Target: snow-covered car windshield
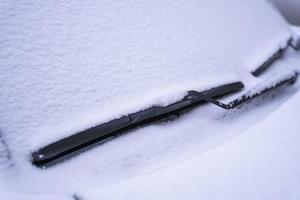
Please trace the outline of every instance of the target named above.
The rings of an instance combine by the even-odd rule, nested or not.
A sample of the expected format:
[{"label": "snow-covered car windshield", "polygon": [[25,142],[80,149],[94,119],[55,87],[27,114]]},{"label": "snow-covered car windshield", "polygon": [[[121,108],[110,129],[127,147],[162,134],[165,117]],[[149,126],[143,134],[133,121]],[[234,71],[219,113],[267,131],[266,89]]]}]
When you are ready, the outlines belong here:
[{"label": "snow-covered car windshield", "polygon": [[[278,109],[285,110],[293,116],[284,120],[294,122],[294,109],[283,109],[280,105],[292,98],[300,87],[296,81],[299,70],[300,29],[296,25],[292,26],[268,0],[153,0],[145,1],[131,0],[39,1],[24,0],[20,1],[2,0],[0,4],[0,200],[2,185],[8,186],[9,190],[19,190],[24,192],[71,193],[92,186],[118,182],[158,168],[169,166],[190,158],[216,146],[234,136],[239,135],[260,122],[266,125],[265,118]],[[89,150],[64,162],[44,169],[38,167],[79,152]],[[273,128],[280,123],[270,119]],[[213,173],[212,166],[202,172]],[[165,122],[179,116],[173,123]],[[118,137],[105,143],[112,135]],[[261,128],[261,132],[272,130]],[[297,105],[294,99],[290,105]],[[216,155],[211,161],[220,158]],[[195,173],[201,173],[196,170],[189,170]],[[254,163],[251,169],[257,169]],[[244,155],[236,159],[248,157]],[[203,167],[206,162],[200,162]]]}]

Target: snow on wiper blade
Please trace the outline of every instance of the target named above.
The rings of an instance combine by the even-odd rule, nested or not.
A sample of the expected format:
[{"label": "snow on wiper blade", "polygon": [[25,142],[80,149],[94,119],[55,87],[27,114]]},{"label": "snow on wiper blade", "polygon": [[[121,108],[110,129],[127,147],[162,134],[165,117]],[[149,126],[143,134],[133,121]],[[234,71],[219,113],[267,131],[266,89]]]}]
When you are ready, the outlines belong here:
[{"label": "snow on wiper blade", "polygon": [[[46,167],[57,163],[78,154],[104,142],[125,132],[156,122],[173,119],[179,116],[185,112],[201,104],[206,102],[206,100],[198,96],[192,95],[189,91],[186,96],[181,100],[166,106],[154,106],[142,111],[136,112],[94,127],[75,134],[46,146],[32,153],[32,163],[37,166]],[[241,90],[245,86],[240,82],[234,82],[236,83],[227,84],[198,93],[208,97],[215,98],[221,97]]]}]

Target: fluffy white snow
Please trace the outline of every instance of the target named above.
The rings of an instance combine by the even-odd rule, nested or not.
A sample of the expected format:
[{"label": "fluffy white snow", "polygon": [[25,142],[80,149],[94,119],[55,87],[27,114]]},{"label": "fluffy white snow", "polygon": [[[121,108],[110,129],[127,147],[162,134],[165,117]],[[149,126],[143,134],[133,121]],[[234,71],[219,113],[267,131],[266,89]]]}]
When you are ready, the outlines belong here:
[{"label": "fluffy white snow", "polygon": [[[242,132],[247,128],[269,115],[278,106],[288,100],[299,86],[291,88],[281,96],[272,93],[237,111],[223,111],[211,105],[204,106],[173,123],[162,124],[141,129],[90,151],[62,164],[46,170],[37,169],[30,164],[30,153],[35,149],[86,128],[155,104],[167,104],[183,96],[186,90],[202,90],[225,83],[239,80],[243,81],[248,89],[270,77],[278,70],[287,73],[299,66],[299,54],[289,51],[284,60],[279,60],[270,74],[257,78],[252,77],[250,73],[279,49],[284,47],[293,33],[287,23],[265,0],[235,0],[139,1],[135,0],[95,1],[14,1],[5,0],[0,3],[0,164],[7,164],[0,173],[0,185],[3,190],[15,190],[19,193],[52,192],[68,193],[68,199],[75,191],[94,185],[103,185],[126,179],[155,169],[159,169],[200,154],[210,148]],[[272,95],[278,96],[274,101]]]},{"label": "fluffy white snow", "polygon": [[279,72],[281,73],[275,74],[270,78],[265,81],[264,81],[246,93],[248,95],[246,96],[252,97],[258,94],[260,94],[267,89],[271,89],[277,86],[277,84],[285,81],[289,80],[297,75],[298,72],[293,70],[289,71],[285,71],[287,70],[283,71]]}]

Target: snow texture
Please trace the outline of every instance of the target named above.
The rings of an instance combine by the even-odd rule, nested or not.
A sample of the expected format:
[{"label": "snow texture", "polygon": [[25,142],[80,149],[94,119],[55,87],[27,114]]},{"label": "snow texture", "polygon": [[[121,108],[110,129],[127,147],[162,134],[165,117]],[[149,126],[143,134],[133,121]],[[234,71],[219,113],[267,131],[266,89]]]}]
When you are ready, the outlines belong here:
[{"label": "snow texture", "polygon": [[[166,105],[180,98],[189,90],[203,90],[234,81],[243,81],[247,90],[282,71],[286,73],[299,69],[299,53],[289,49],[283,60],[279,60],[267,75],[257,78],[253,77],[250,72],[287,44],[293,33],[281,15],[264,0],[229,0],[143,1],[131,0],[125,1],[91,0],[57,1],[1,0],[0,5],[0,148],[0,185],[3,191],[14,190],[20,194],[61,192],[69,197],[79,189],[116,182],[176,163],[202,153],[208,149],[240,133],[268,115],[294,94],[293,89],[288,90],[285,97],[272,93],[237,111],[223,111],[210,105],[204,106],[175,122],[146,127],[91,150],[65,163],[46,170],[36,169],[30,162],[30,155],[33,150],[82,130],[132,112],[157,104]],[[4,167],[2,172],[2,163],[14,163]],[[259,113],[255,108],[261,104]],[[273,101],[273,96],[280,97]],[[270,99],[272,103],[265,105]]]},{"label": "snow texture", "polygon": [[245,94],[247,94],[247,96],[252,97],[258,94],[260,94],[267,89],[270,89],[276,87],[277,84],[285,81],[291,79],[291,78],[296,76],[298,72],[296,71],[284,71],[278,74],[272,75],[274,76],[270,78],[263,82],[259,84],[254,88]]}]

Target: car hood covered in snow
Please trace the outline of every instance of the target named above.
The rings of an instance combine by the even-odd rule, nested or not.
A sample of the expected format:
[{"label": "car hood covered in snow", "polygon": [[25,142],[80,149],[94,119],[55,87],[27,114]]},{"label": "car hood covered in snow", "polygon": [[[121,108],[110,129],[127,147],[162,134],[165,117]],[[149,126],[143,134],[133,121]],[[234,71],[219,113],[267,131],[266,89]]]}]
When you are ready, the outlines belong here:
[{"label": "car hood covered in snow", "polygon": [[[38,2],[24,1],[1,1],[0,6],[0,69],[0,164],[3,193],[25,193],[42,193],[61,196],[56,198],[76,198],[74,194],[86,199],[107,195],[121,187],[120,198],[133,188],[133,194],[147,190],[147,184],[159,178],[161,188],[154,187],[148,192],[155,196],[163,192],[172,197],[180,186],[188,185],[179,192],[217,198],[222,194],[232,196],[238,188],[228,191],[229,182],[244,183],[241,195],[250,187],[249,191],[255,190],[254,195],[258,195],[258,189],[251,185],[260,180],[259,175],[272,169],[271,165],[280,161],[274,154],[276,148],[282,146],[282,156],[291,156],[281,160],[287,164],[286,169],[294,172],[294,176],[299,178],[297,151],[292,145],[287,148],[290,137],[296,137],[294,142],[300,141],[295,132],[300,128],[293,120],[297,119],[298,83],[285,91],[274,91],[237,110],[223,111],[210,105],[206,105],[174,122],[144,128],[100,146],[69,161],[45,170],[39,169],[31,164],[31,152],[41,147],[90,127],[154,105],[167,105],[183,97],[187,90],[200,91],[235,81],[243,81],[247,90],[268,80],[298,70],[300,66],[299,52],[287,46],[297,42],[297,28],[292,28],[273,7],[263,0],[161,1],[88,1],[67,2],[45,1]],[[265,75],[254,77],[251,73],[280,50],[285,50],[284,54]],[[262,184],[285,181],[290,189],[297,184],[289,172],[273,180],[270,174],[265,176],[268,180]],[[155,170],[163,171],[129,181],[117,182]],[[290,122],[294,125],[287,128],[283,136],[277,130],[290,125],[286,122]],[[262,186],[262,195],[270,192]],[[286,194],[291,191],[282,189],[277,191]],[[182,171],[185,167],[189,171],[186,176]],[[274,173],[285,167],[274,168]],[[95,191],[88,188],[98,185]],[[196,192],[197,186],[204,189]],[[217,144],[215,149],[206,151]],[[250,176],[252,168],[254,177]],[[107,187],[108,183],[116,185]],[[235,168],[238,174],[234,176]],[[227,142],[219,144],[230,138]]]}]

